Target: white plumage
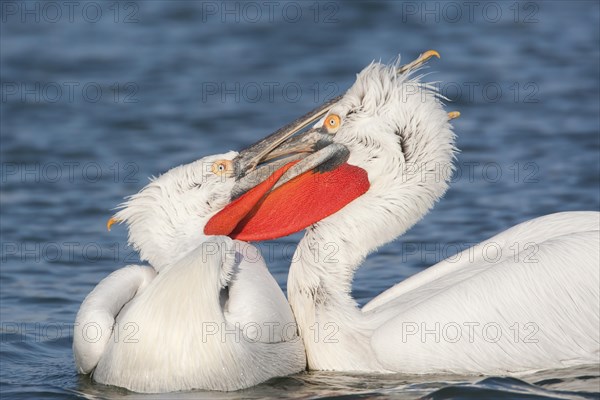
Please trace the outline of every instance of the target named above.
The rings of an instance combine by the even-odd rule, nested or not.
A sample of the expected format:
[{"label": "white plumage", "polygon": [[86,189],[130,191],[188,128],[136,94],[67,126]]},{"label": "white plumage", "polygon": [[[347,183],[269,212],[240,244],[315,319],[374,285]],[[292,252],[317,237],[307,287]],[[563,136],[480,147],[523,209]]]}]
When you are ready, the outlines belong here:
[{"label": "white plumage", "polygon": [[[255,385],[270,378],[300,371],[306,367],[321,370],[377,372],[489,374],[510,373],[596,362],[600,356],[599,315],[600,214],[596,212],[559,213],[523,223],[394,286],[360,309],[350,295],[354,273],[370,252],[401,235],[425,215],[446,190],[453,170],[454,134],[435,90],[412,75],[427,56],[404,67],[371,64],[357,76],[357,81],[326,115],[305,138],[289,143],[272,159],[293,151],[306,152],[310,137],[317,138],[314,151],[330,142],[349,151],[348,163],[366,170],[370,186],[368,191],[334,214],[309,227],[294,256],[288,279],[289,306],[254,246],[222,236],[204,236],[206,223],[230,202],[236,179],[216,172],[214,162],[236,160],[237,183],[246,190],[244,179],[268,153],[298,129],[289,126],[253,146],[242,158],[232,152],[173,169],[133,196],[115,216],[128,224],[130,242],[153,267],[130,266],[114,272],[94,289],[82,304],[76,320],[74,351],[79,372],[93,374],[95,380],[146,393],[193,389],[233,390]],[[240,219],[218,219],[214,232],[236,235],[227,225]],[[90,325],[102,332],[98,340],[88,340]],[[321,128],[326,121],[337,123],[336,130]],[[487,258],[489,245],[502,257]],[[326,105],[306,117],[327,113]],[[303,340],[296,336],[296,320]],[[344,157],[335,151],[325,154]]]},{"label": "white plumage", "polygon": [[[288,278],[288,296],[305,342],[309,368],[319,370],[424,373],[467,373],[486,374],[509,373],[598,362],[600,357],[599,308],[600,213],[594,212],[564,213],[551,215],[518,225],[463,253],[458,262],[444,261],[386,291],[359,310],[351,295],[353,274],[369,253],[402,234],[419,220],[446,191],[451,176],[454,153],[454,135],[437,93],[414,76],[414,70],[398,75],[396,66],[372,64],[359,74],[355,83],[328,113],[338,115],[342,122],[332,141],[346,146],[350,152],[348,163],[361,167],[368,172],[371,189],[338,212],[310,227],[298,247]],[[502,258],[493,263],[482,251],[491,243],[502,252]],[[334,257],[323,257],[331,252],[331,245],[336,249]],[[314,127],[320,128],[327,116]]]},{"label": "white plumage", "polygon": [[204,226],[213,214],[229,202],[234,179],[226,175],[215,174],[211,166],[219,160],[232,160],[238,153],[231,152],[222,155],[212,156],[173,169],[153,181],[139,193],[131,197],[116,215],[117,220],[127,223],[130,243],[151,266],[129,266],[116,271],[100,282],[84,301],[77,315],[73,348],[79,373],[92,373],[96,382],[124,387],[137,392],[162,392],[195,389],[235,390],[255,385],[273,377],[286,375],[303,370],[306,364],[305,354],[290,307],[277,283],[269,273],[257,249],[246,243],[223,237],[203,236]]}]

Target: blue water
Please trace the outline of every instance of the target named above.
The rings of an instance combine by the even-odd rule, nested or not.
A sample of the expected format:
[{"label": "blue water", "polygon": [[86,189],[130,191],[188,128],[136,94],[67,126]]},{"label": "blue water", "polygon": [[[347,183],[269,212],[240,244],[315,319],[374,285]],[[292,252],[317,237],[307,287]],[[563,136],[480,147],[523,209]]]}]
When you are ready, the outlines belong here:
[{"label": "blue water", "polygon": [[[100,279],[138,257],[127,245],[124,228],[106,232],[105,222],[122,198],[139,190],[151,176],[206,155],[246,146],[347,88],[361,69],[373,60],[392,61],[399,53],[408,61],[430,47],[439,51],[443,59],[430,61],[429,80],[440,81],[442,92],[452,100],[448,107],[463,114],[455,123],[458,140],[458,171],[450,191],[429,215],[402,238],[370,256],[355,278],[354,293],[361,305],[386,288],[432,264],[521,221],[561,210],[599,210],[600,139],[599,135],[600,13],[599,2],[403,2],[313,2],[237,3],[152,1],[136,2],[1,2],[1,162],[0,381],[2,398],[149,398],[98,384],[75,374],[69,327],[82,300]],[[600,370],[595,365],[524,375],[517,378],[448,376],[362,375],[307,373],[275,380],[241,392],[222,394],[195,392],[167,396],[223,398],[308,397],[354,395],[391,398],[599,398]],[[262,245],[271,271],[285,290],[287,268],[298,235]]]}]

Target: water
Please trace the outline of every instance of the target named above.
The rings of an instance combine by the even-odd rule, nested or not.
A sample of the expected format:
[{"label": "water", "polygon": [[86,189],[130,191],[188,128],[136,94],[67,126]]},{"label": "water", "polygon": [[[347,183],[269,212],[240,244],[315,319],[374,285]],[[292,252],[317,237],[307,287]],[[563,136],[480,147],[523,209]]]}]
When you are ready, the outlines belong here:
[{"label": "water", "polygon": [[[148,398],[119,389],[95,384],[75,373],[69,327],[83,298],[103,276],[138,258],[125,244],[125,230],[105,231],[105,221],[122,198],[139,190],[151,176],[204,155],[243,147],[347,88],[359,70],[373,60],[390,61],[401,52],[407,61],[430,47],[440,51],[443,59],[430,62],[430,80],[440,81],[444,93],[454,101],[448,107],[463,114],[455,123],[458,140],[458,174],[448,194],[424,220],[403,237],[372,255],[358,273],[353,292],[361,305],[389,286],[466,247],[526,219],[562,210],[599,210],[599,7],[597,2],[482,3],[471,10],[461,2],[420,4],[415,2],[363,4],[357,2],[277,3],[273,5],[201,2],[77,2],[72,10],[61,2],[6,2],[2,2],[1,51],[1,208],[2,264],[0,269],[2,334],[0,379],[3,398]],[[598,365],[509,377],[357,375],[312,372],[275,380],[241,392],[222,394],[195,392],[153,398],[237,398],[343,396],[410,398],[599,398],[600,376]],[[299,235],[266,244],[273,251],[267,257],[271,270],[284,289],[292,249]]]}]

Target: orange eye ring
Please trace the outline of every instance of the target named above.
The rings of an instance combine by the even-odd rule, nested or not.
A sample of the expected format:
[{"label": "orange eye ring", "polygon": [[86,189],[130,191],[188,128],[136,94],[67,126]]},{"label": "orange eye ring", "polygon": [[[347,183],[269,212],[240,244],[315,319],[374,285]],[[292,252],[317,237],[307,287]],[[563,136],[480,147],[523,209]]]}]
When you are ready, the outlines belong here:
[{"label": "orange eye ring", "polygon": [[323,126],[324,126],[327,132],[332,134],[337,132],[341,124],[341,118],[336,114],[330,114],[325,118]]},{"label": "orange eye ring", "polygon": [[227,175],[233,173],[233,162],[230,160],[218,160],[211,165],[211,172],[219,176]]}]

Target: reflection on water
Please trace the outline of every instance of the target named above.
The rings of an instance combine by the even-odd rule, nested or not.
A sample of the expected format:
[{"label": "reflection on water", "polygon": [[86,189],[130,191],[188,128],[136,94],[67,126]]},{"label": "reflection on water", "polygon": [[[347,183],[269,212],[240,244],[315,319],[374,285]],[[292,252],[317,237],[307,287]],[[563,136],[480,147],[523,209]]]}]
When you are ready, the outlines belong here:
[{"label": "reflection on water", "polygon": [[[357,71],[373,60],[390,61],[400,53],[407,58],[434,47],[443,57],[430,63],[430,77],[463,115],[455,123],[460,151],[453,188],[429,215],[402,238],[370,256],[355,278],[354,294],[361,305],[389,286],[466,247],[526,219],[562,210],[598,210],[599,129],[599,10],[597,2],[495,3],[469,10],[459,3],[360,3],[356,2],[276,3],[272,15],[258,2],[258,14],[238,3],[190,2],[76,2],[72,17],[59,1],[60,16],[42,2],[3,2],[1,32],[2,115],[0,119],[2,168],[1,211],[2,256],[0,305],[2,325],[0,382],[6,398],[88,398],[147,397],[96,384],[74,373],[69,327],[83,298],[104,275],[138,258],[126,245],[124,229],[105,232],[104,222],[123,197],[139,190],[150,176],[207,154],[241,148],[349,87]],[[168,396],[240,398],[337,396],[348,394],[402,398],[480,398],[484,396],[530,398],[599,398],[598,365],[524,375],[517,379],[446,376],[354,375],[312,372],[275,380],[241,392],[222,394],[195,392]],[[285,288],[287,269],[298,235],[263,245],[271,248],[266,258],[277,281]],[[455,4],[461,16],[446,4]]]}]

